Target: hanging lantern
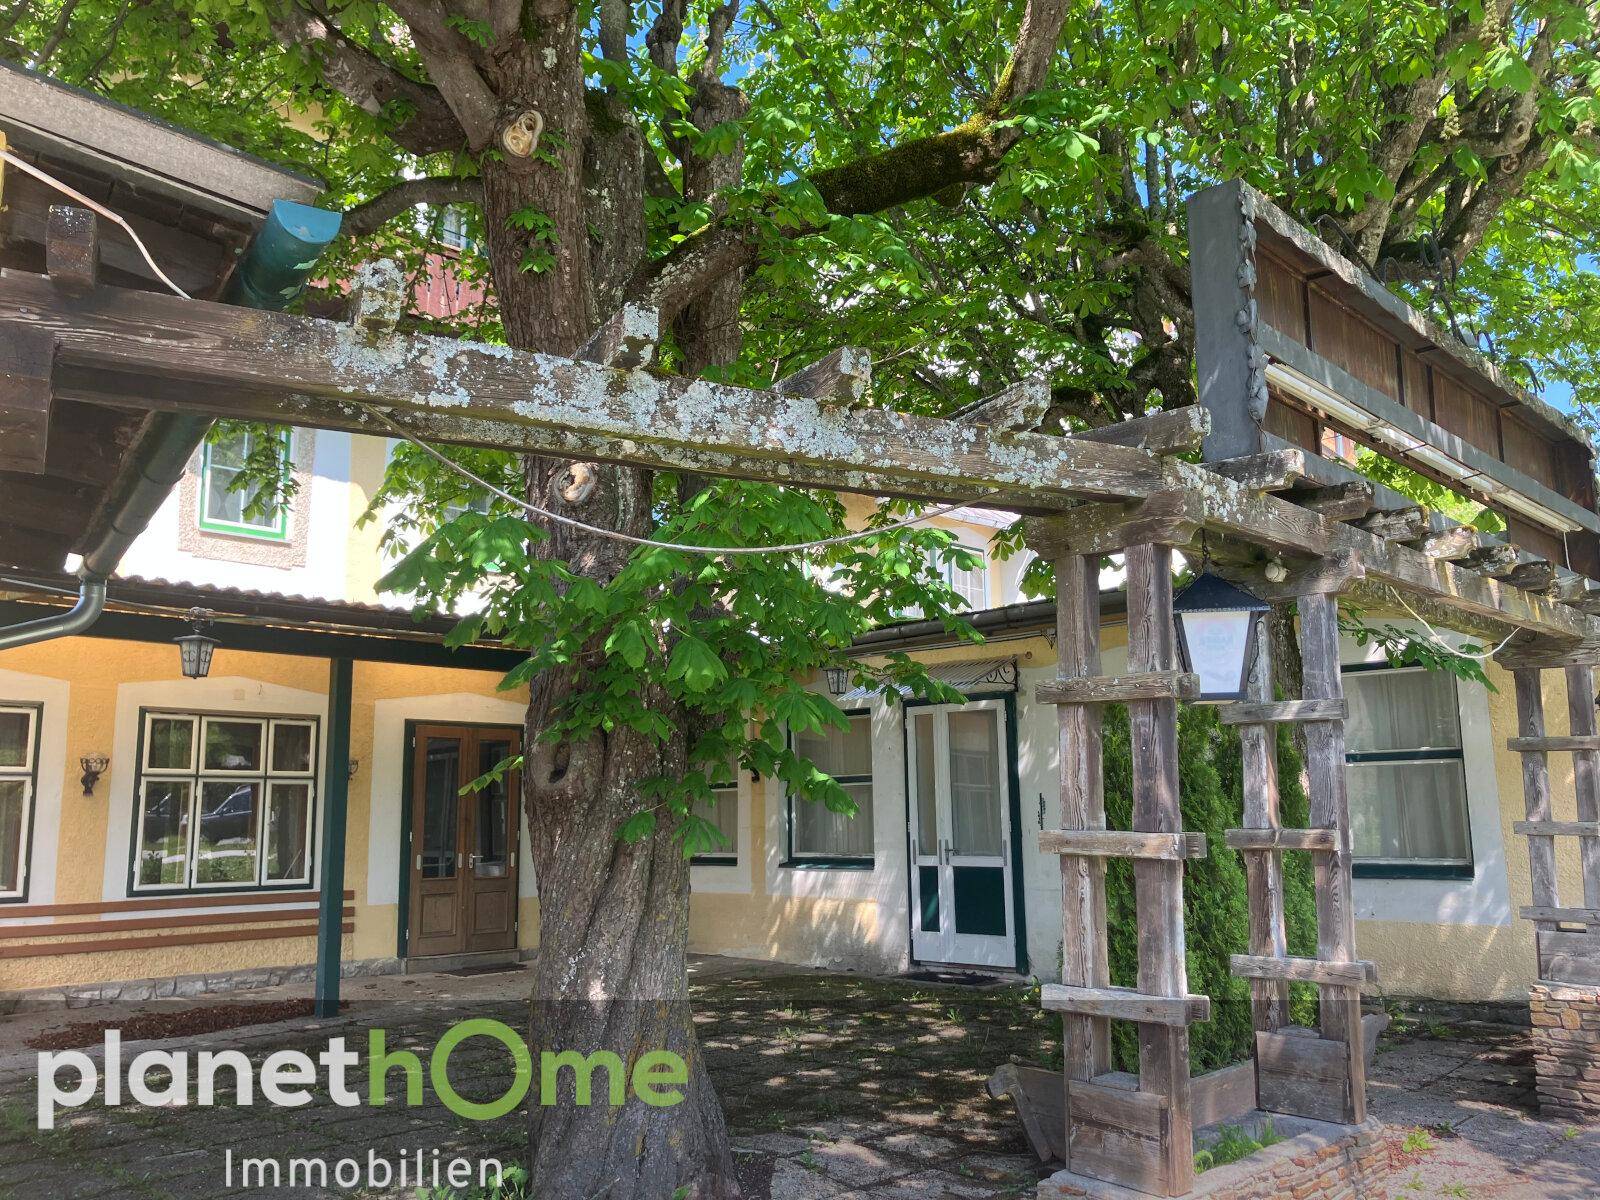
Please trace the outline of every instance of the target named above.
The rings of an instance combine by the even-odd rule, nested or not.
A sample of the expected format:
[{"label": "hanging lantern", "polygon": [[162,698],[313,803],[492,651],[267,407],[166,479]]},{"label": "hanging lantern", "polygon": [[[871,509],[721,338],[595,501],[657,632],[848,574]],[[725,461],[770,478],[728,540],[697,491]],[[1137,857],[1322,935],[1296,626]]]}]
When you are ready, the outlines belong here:
[{"label": "hanging lantern", "polygon": [[835,666],[824,669],[829,693],[835,697],[841,696],[847,691],[849,682],[849,669],[844,667]]},{"label": "hanging lantern", "polygon": [[211,615],[208,610],[193,608],[186,614],[193,631],[175,639],[179,647],[182,674],[187,678],[205,678],[208,674],[214,651],[219,644],[217,640],[206,635],[204,631],[211,626]]},{"label": "hanging lantern", "polygon": [[1173,605],[1180,656],[1185,670],[1200,676],[1200,703],[1237,702],[1244,694],[1246,670],[1251,659],[1259,615],[1269,610],[1269,604],[1205,570],[1177,595]]}]

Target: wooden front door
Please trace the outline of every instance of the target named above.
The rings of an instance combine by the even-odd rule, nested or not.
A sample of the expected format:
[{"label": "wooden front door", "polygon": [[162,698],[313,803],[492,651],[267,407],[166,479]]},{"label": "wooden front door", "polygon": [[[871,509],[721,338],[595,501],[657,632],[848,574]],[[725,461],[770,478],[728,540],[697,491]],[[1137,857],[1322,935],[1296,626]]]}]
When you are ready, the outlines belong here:
[{"label": "wooden front door", "polygon": [[413,743],[408,954],[415,957],[506,950],[516,947],[517,880],[520,780],[515,770],[473,792],[461,789],[521,749],[521,731],[515,728],[429,725],[415,727]]}]

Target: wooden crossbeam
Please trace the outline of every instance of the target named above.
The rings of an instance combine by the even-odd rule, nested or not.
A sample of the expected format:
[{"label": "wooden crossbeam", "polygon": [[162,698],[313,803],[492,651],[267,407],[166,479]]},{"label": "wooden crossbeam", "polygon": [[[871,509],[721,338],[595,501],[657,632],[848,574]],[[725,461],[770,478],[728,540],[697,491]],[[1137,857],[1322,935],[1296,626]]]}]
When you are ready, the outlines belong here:
[{"label": "wooden crossbeam", "polygon": [[46,236],[46,268],[52,280],[70,292],[79,294],[91,291],[97,285],[100,253],[98,224],[95,214],[89,210],[73,206],[52,205],[49,211]]},{"label": "wooden crossbeam", "polygon": [[1068,515],[1032,518],[1024,523],[1024,539],[1040,556],[1054,559],[1068,555],[1102,555],[1122,551],[1139,544],[1182,546],[1191,543],[1205,522],[1205,504],[1200,494],[1183,491],[1160,491],[1137,503],[1091,504],[1076,507]]},{"label": "wooden crossbeam", "polygon": [[1577,752],[1600,751],[1600,736],[1595,735],[1573,736],[1561,736],[1518,737],[1507,740],[1507,748],[1515,753],[1526,754],[1556,752]]},{"label": "wooden crossbeam", "polygon": [[1256,704],[1240,702],[1220,706],[1218,719],[1225,725],[1266,724],[1342,721],[1347,718],[1347,704],[1343,699],[1333,700],[1300,700]]},{"label": "wooden crossbeam", "polygon": [[1600,838],[1600,821],[1525,820],[1513,822],[1513,832],[1524,836],[1545,837],[1567,836],[1589,838]]},{"label": "wooden crossbeam", "polygon": [[1126,420],[1106,426],[1073,432],[1071,439],[1136,448],[1162,455],[1185,453],[1199,450],[1210,427],[1210,412],[1202,406],[1195,404]]},{"label": "wooden crossbeam", "polygon": [[1282,958],[1235,954],[1230,956],[1230,971],[1236,977],[1308,982],[1326,985],[1359,985],[1376,981],[1376,967],[1371,961],[1332,962],[1315,959],[1291,957]]},{"label": "wooden crossbeam", "polygon": [[1559,907],[1527,905],[1520,907],[1519,914],[1523,919],[1540,922],[1550,922],[1580,924],[1600,924],[1600,908],[1586,907]]},{"label": "wooden crossbeam", "polygon": [[994,432],[1033,430],[1047,413],[1050,403],[1050,388],[1047,376],[1034,375],[952,413],[950,419],[959,423],[985,426]]},{"label": "wooden crossbeam", "polygon": [[1081,677],[1048,681],[1035,686],[1035,698],[1041,704],[1071,705],[1121,703],[1136,700],[1169,699],[1194,700],[1200,695],[1200,681],[1198,675],[1176,671],[1164,671],[1115,676]]},{"label": "wooden crossbeam", "polygon": [[20,324],[0,323],[0,470],[40,474],[46,471],[50,420],[53,397],[52,378],[57,349],[55,336],[48,330]]},{"label": "wooden crossbeam", "polygon": [[1125,988],[1088,988],[1048,984],[1041,988],[1041,1006],[1044,1010],[1131,1021],[1146,1024],[1180,1027],[1210,1020],[1210,997],[1205,995],[1169,996],[1152,995]]},{"label": "wooden crossbeam", "polygon": [[1429,525],[1427,512],[1418,506],[1375,513],[1360,522],[1361,529],[1383,540],[1410,541],[1427,534]]},{"label": "wooden crossbeam", "polygon": [[1208,469],[1251,491],[1282,492],[1293,486],[1306,475],[1306,451],[1297,448],[1276,449],[1242,457],[1211,462],[1207,464]]},{"label": "wooden crossbeam", "polygon": [[1513,624],[1557,640],[1600,639],[1600,621],[1564,605],[1474,575],[1271,496],[1251,492],[1197,465],[1092,438],[993,433],[979,427],[873,408],[849,409],[803,396],[600,366],[552,356],[420,335],[374,339],[345,324],[102,286],[83,297],[70,297],[41,274],[0,272],[0,322],[19,321],[57,336],[62,350],[53,390],[58,397],[366,433],[382,432],[355,402],[383,408],[414,435],[434,441],[915,499],[975,499],[1030,514],[1065,511],[1089,499],[1133,501],[1162,492],[1187,493],[1209,530],[1300,559],[1348,548],[1367,562],[1369,580],[1436,600],[1453,613]]},{"label": "wooden crossbeam", "polygon": [[1439,532],[1428,534],[1417,542],[1419,552],[1429,557],[1447,560],[1459,560],[1468,558],[1483,546],[1482,535],[1476,530],[1466,526],[1457,526]]},{"label": "wooden crossbeam", "polygon": [[1109,858],[1129,858],[1177,860],[1204,858],[1207,852],[1206,835],[1196,832],[1170,833],[1150,833],[1116,830],[1076,830],[1059,829],[1041,831],[1038,837],[1041,853]]},{"label": "wooden crossbeam", "polygon": [[1471,569],[1491,578],[1508,577],[1518,566],[1519,552],[1515,546],[1499,543],[1484,544],[1475,552],[1464,560],[1464,565]]},{"label": "wooden crossbeam", "polygon": [[823,358],[780,379],[773,386],[773,391],[781,395],[805,397],[831,405],[853,405],[863,397],[871,379],[871,356],[867,351],[853,347],[841,347]]},{"label": "wooden crossbeam", "polygon": [[1331,852],[1339,849],[1338,831],[1331,829],[1290,829],[1278,827],[1274,828],[1238,828],[1225,831],[1225,844],[1232,849],[1250,851],[1284,850],[1320,852]]},{"label": "wooden crossbeam", "polygon": [[1557,569],[1554,564],[1544,559],[1535,559],[1521,562],[1504,574],[1505,581],[1512,586],[1531,592],[1546,592],[1555,584]]},{"label": "wooden crossbeam", "polygon": [[1298,492],[1292,498],[1299,506],[1318,513],[1328,519],[1342,521],[1362,519],[1371,511],[1374,499],[1373,484],[1362,481],[1350,481]]}]

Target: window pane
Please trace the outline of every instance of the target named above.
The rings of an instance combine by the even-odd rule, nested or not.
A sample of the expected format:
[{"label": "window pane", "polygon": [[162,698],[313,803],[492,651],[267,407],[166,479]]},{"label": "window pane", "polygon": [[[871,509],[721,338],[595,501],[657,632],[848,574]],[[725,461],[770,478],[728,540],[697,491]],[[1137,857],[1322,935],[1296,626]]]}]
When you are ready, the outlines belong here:
[{"label": "window pane", "polygon": [[193,769],[194,722],[192,718],[155,716],[150,719],[147,735],[146,768],[153,770],[180,770],[189,771]]},{"label": "window pane", "polygon": [[948,720],[951,813],[953,824],[951,852],[960,855],[999,855],[1001,851],[1001,791],[998,722],[992,710],[950,711]]},{"label": "window pane", "polygon": [[1343,676],[1349,711],[1346,728],[1347,752],[1362,753],[1428,748],[1458,748],[1460,743],[1454,678],[1443,671],[1375,671],[1348,672]]},{"label": "window pane", "polygon": [[187,881],[187,867],[192,783],[187,780],[149,780],[144,783],[137,881],[139,885],[184,885]]},{"label": "window pane", "polygon": [[309,773],[312,768],[312,727],[308,724],[284,722],[273,722],[272,729],[271,772]]},{"label": "window pane", "polygon": [[793,804],[793,849],[795,854],[870,857],[873,851],[872,806],[872,785],[868,783],[844,784],[844,789],[856,803],[858,811],[854,817],[833,813],[819,802],[799,801]]},{"label": "window pane", "polygon": [[949,569],[949,578],[952,589],[965,600],[969,609],[982,609],[988,606],[988,573],[986,560],[979,554],[979,561],[973,569],[962,569],[953,565]]},{"label": "window pane", "polygon": [[736,786],[714,788],[712,801],[708,811],[703,816],[723,834],[724,842],[716,847],[707,851],[708,855],[725,857],[738,856],[738,791]]},{"label": "window pane", "polygon": [[308,822],[310,806],[310,784],[276,782],[270,785],[270,802],[266,840],[266,880],[271,881],[294,881],[307,879]]},{"label": "window pane", "polygon": [[1463,765],[1457,760],[1439,762],[1349,763],[1347,771],[1356,858],[1471,861]]},{"label": "window pane", "polygon": [[866,715],[849,717],[849,730],[843,731],[831,727],[823,731],[797,735],[795,739],[795,753],[811,760],[818,768],[833,776],[871,776],[870,717]]},{"label": "window pane", "polygon": [[913,717],[916,748],[917,853],[927,858],[938,854],[936,771],[934,735],[934,716],[923,712]]},{"label": "window pane", "polygon": [[243,511],[247,497],[242,490],[233,490],[232,483],[239,473],[235,469],[217,465],[214,460],[206,473],[205,513],[208,519],[239,524],[244,523]]},{"label": "window pane", "polygon": [[425,878],[453,878],[456,874],[458,803],[461,784],[460,742],[453,738],[429,738],[426,753],[421,840],[421,875]]},{"label": "window pane", "polygon": [[200,884],[236,883],[255,883],[257,855],[256,820],[261,785],[256,781],[208,780],[201,783],[198,847],[196,857],[195,883]]},{"label": "window pane", "polygon": [[204,770],[249,771],[260,771],[262,767],[263,722],[257,721],[229,721],[209,719],[205,722]]},{"label": "window pane", "polygon": [[[472,794],[475,824],[473,873],[479,878],[505,878],[509,870],[509,801],[507,776],[503,776]],[[507,740],[479,742],[478,776],[486,774],[511,755],[511,743]]]},{"label": "window pane", "polygon": [[0,893],[15,893],[19,891],[22,874],[29,782],[24,779],[0,779]]},{"label": "window pane", "polygon": [[214,466],[237,468],[242,467],[248,456],[251,446],[251,438],[248,430],[235,428],[222,430],[208,446],[209,461]]},{"label": "window pane", "polygon": [[0,714],[0,768],[25,768],[30,761],[32,746],[32,712],[28,710],[2,710]]}]

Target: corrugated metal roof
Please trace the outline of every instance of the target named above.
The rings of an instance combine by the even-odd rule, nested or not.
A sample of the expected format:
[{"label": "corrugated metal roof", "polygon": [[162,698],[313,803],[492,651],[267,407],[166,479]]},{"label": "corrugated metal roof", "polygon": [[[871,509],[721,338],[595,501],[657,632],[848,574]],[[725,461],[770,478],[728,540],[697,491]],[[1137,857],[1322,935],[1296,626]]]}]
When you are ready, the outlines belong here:
[{"label": "corrugated metal roof", "polygon": [[[1003,691],[1016,691],[1018,687],[1018,660],[1014,657],[1007,657],[938,664],[930,667],[927,672],[931,678],[964,693]],[[863,686],[852,689],[835,700],[842,707],[858,706],[868,703],[879,694],[878,689]],[[900,691],[903,696],[910,696],[909,691],[902,687]]]}]

